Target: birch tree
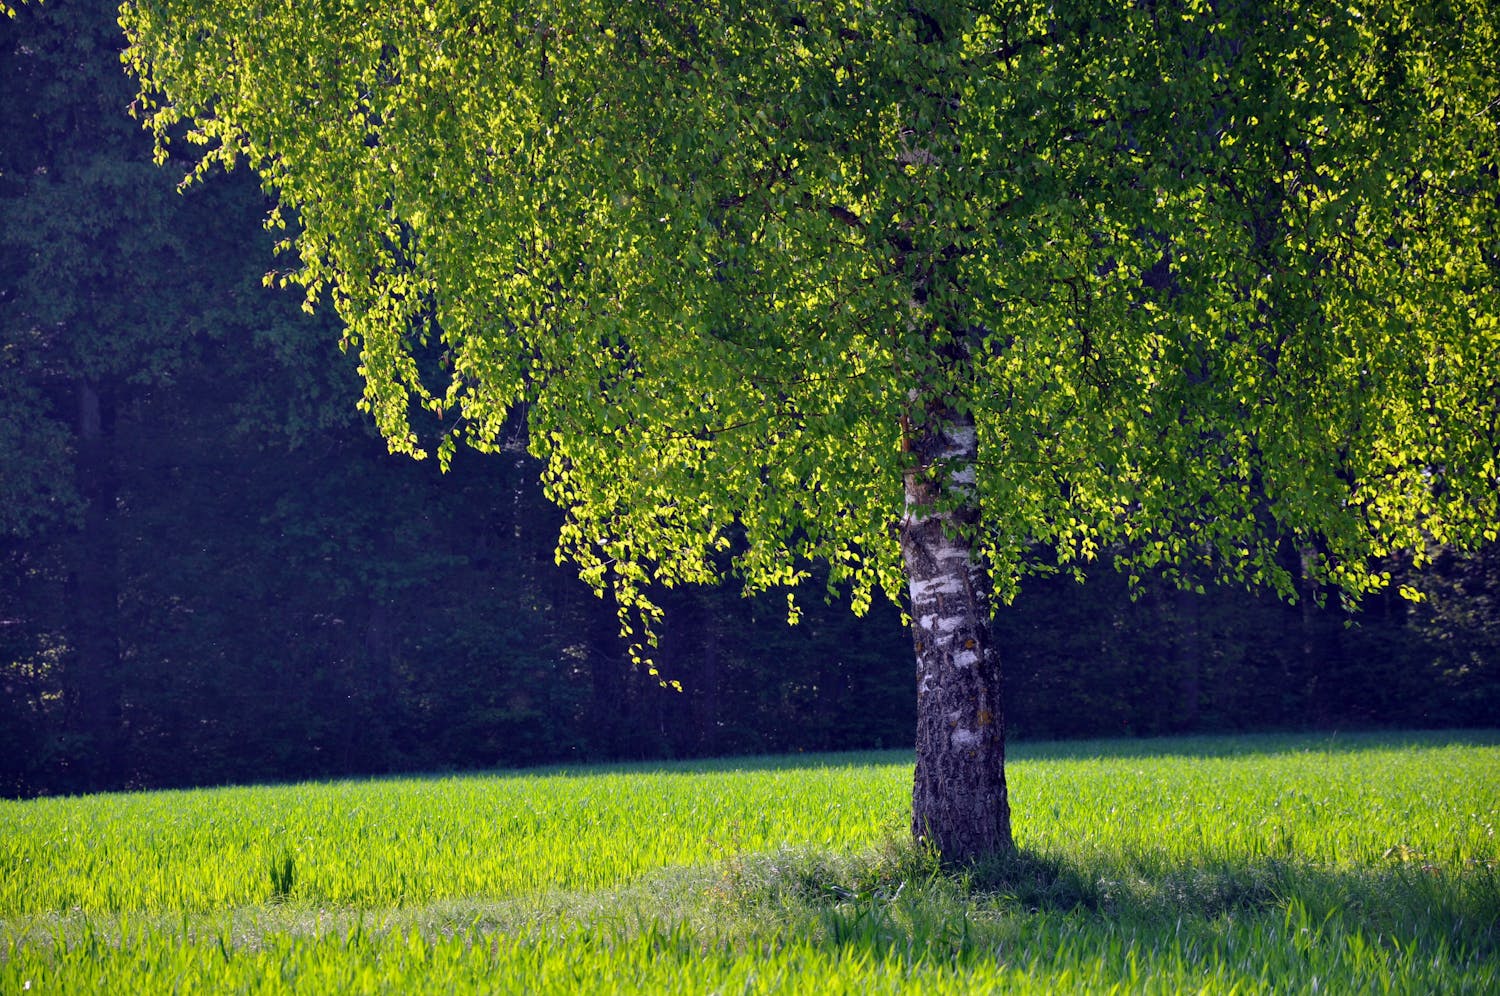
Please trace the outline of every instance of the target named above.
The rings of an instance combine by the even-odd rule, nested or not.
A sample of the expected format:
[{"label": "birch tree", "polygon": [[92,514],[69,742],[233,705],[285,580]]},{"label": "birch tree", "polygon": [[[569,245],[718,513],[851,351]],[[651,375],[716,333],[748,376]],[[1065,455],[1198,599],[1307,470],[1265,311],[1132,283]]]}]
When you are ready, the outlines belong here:
[{"label": "birch tree", "polygon": [[[364,404],[396,451],[446,460],[458,445],[497,449],[508,416],[523,407],[548,494],[567,512],[558,547],[649,638],[653,589],[737,577],[751,592],[795,586],[821,561],[832,590],[861,612],[877,596],[898,600],[912,619],[919,721],[911,830],[957,861],[1011,847],[1001,665],[989,618],[1029,572],[1107,566],[1184,581],[1209,576],[1297,593],[1296,550],[1312,580],[1353,597],[1387,584],[1377,558],[1494,540],[1497,515],[1497,356],[1500,352],[1500,28],[1487,0],[1271,3],[1198,0],[963,3],[947,0],[764,2],[131,0],[121,14],[142,92],[135,108],[164,150],[195,142],[200,169],[251,167],[294,219],[278,274],[338,308],[365,377]],[[419,409],[441,414],[448,431],[430,440],[412,430]]]}]

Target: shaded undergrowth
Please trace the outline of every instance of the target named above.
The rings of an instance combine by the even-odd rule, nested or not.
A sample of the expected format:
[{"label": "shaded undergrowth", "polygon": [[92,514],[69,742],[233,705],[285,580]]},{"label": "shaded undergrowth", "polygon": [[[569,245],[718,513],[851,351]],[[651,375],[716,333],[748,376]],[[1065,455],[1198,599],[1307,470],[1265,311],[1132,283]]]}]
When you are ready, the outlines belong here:
[{"label": "shaded undergrowth", "polygon": [[1064,855],[1019,850],[962,868],[944,868],[935,855],[894,836],[880,848],[851,857],[801,848],[738,857],[723,864],[714,897],[724,922],[792,923],[818,932],[828,944],[943,955],[991,948],[1029,923],[1127,933],[1151,946],[1179,944],[1184,934],[1224,938],[1240,928],[1256,935],[1287,929],[1298,935],[1360,937],[1389,948],[1492,962],[1500,957],[1500,872],[1492,862],[1447,869],[1397,854],[1378,867],[1331,868],[1296,859],[1270,858],[1173,863],[1150,856],[1089,863]]}]

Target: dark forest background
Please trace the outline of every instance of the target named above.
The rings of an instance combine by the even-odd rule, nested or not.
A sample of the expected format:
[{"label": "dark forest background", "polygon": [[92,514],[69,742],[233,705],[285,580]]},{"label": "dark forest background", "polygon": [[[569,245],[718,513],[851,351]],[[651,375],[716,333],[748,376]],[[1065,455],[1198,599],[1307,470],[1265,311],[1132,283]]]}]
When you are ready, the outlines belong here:
[{"label": "dark forest background", "polygon": [[[110,2],[71,0],[24,8],[0,27],[0,622],[0,793],[11,795],[568,761],[909,745],[915,717],[912,653],[896,607],[880,604],[863,620],[809,588],[802,623],[788,628],[784,598],[746,599],[731,590],[668,591],[658,666],[680,692],[631,667],[611,609],[551,556],[559,514],[542,500],[518,423],[514,451],[495,456],[460,453],[450,474],[391,455],[355,406],[361,386],[330,315],[302,313],[300,294],[264,289],[272,239],[260,227],[268,204],[251,176],[232,174],[177,192],[186,164],[153,165],[149,141],[132,119]],[[1220,589],[1184,593],[1149,579],[1133,601],[1122,579],[1104,570],[1083,587],[1065,578],[1034,578],[999,620],[1012,735],[1034,738],[1276,728],[1493,724],[1500,710],[1500,552],[1460,560],[1438,549],[1422,605],[1381,595],[1355,613]]]}]

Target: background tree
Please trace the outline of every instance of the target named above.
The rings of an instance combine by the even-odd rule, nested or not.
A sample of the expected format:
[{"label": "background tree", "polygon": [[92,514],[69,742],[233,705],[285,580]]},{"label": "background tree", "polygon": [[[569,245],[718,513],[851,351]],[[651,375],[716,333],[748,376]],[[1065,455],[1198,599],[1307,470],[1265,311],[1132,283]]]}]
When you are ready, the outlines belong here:
[{"label": "background tree", "polygon": [[[65,540],[30,567],[59,581],[68,641],[59,647],[71,746],[62,754],[82,785],[113,780],[120,774],[123,726],[119,618],[119,532],[118,415],[132,399],[171,379],[221,317],[171,291],[207,281],[224,258],[210,238],[191,243],[183,227],[173,225],[180,199],[152,171],[142,143],[119,114],[131,97],[128,82],[106,58],[120,47],[104,15],[109,5],[81,3],[35,18],[23,40],[6,47],[0,67],[9,85],[0,121],[8,138],[0,149],[0,228],[6,235],[0,269],[6,278],[0,301],[0,381],[24,385],[7,389],[6,474],[4,523],[13,535],[32,535],[49,526],[66,526]],[[134,146],[136,157],[121,157],[117,150]],[[213,191],[199,191],[194,200],[213,200]]]},{"label": "background tree", "polygon": [[[815,603],[804,626],[824,650],[818,668],[805,668],[778,633],[761,643],[777,607],[719,592],[692,592],[660,662],[684,693],[630,670],[613,612],[552,560],[560,514],[540,494],[535,461],[519,448],[519,424],[503,457],[455,461],[450,474],[393,457],[354,406],[360,382],[328,319],[300,312],[300,295],[261,287],[271,241],[259,226],[268,205],[248,174],[220,177],[178,196],[173,171],[153,167],[150,142],[125,112],[133,92],[118,59],[123,43],[111,3],[31,4],[0,26],[0,194],[0,792],[15,795],[532,763],[888,745],[911,721],[904,695],[852,700],[845,687],[894,686],[887,637],[900,626],[889,612],[875,630]],[[97,363],[117,390],[108,448],[108,499],[94,509],[113,537],[108,557],[86,542],[83,494],[103,495],[93,464],[79,464],[75,375],[83,362]],[[112,677],[104,725],[77,707],[80,695],[98,692],[81,651],[95,618],[109,619]],[[81,608],[69,577],[82,565],[112,580],[102,613]]]},{"label": "background tree", "polygon": [[1432,7],[1089,2],[1070,4],[600,5],[320,4],[267,11],[260,4],[205,0],[124,7],[145,114],[163,149],[180,123],[205,145],[203,167],[247,161],[301,218],[296,281],[331,293],[366,374],[365,402],[394,448],[422,454],[410,413],[430,409],[454,421],[436,451],[446,459],[459,439],[492,450],[512,409],[523,403],[550,497],[565,508],[561,548],[651,625],[648,586],[716,581],[724,557],[752,591],[797,584],[817,561],[862,610],[877,589],[908,602],[918,660],[918,748],[912,828],[958,859],[1009,845],[999,671],[989,625],[989,596],[1009,598],[1028,569],[1075,569],[1106,551],[1129,570],[1195,571],[1296,591],[1299,573],[1356,594],[1385,584],[1372,559],[1435,542],[1470,545],[1494,534],[1497,158],[1495,10],[1483,2]]},{"label": "background tree", "polygon": [[[19,793],[318,774],[440,761],[426,742],[396,742],[411,728],[398,687],[403,645],[402,605],[440,572],[467,563],[493,516],[479,513],[463,534],[441,527],[429,488],[395,471],[371,430],[354,419],[357,379],[322,321],[301,314],[293,295],[269,295],[261,285],[270,241],[259,228],[268,204],[248,177],[224,178],[180,194],[174,177],[151,163],[151,142],[127,116],[133,90],[118,58],[123,44],[112,2],[31,5],[4,26],[0,71],[9,98],[0,110],[0,617],[4,744],[0,785]],[[483,762],[557,756],[554,739],[517,751],[471,752]],[[368,491],[391,496],[350,509],[343,495]],[[491,478],[487,508],[516,492]],[[512,644],[549,645],[531,635]]]}]

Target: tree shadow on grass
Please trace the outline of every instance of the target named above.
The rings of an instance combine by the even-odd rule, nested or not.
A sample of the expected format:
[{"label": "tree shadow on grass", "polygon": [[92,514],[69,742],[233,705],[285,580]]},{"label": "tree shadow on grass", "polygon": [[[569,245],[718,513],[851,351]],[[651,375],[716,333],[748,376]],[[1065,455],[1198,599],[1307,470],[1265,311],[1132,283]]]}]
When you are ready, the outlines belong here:
[{"label": "tree shadow on grass", "polygon": [[839,857],[816,851],[790,849],[735,858],[727,864],[720,897],[736,909],[765,908],[819,926],[826,942],[841,948],[952,954],[995,944],[997,938],[1032,936],[1032,944],[1061,931],[1079,934],[1126,932],[1139,939],[1172,944],[1193,933],[1218,944],[1226,933],[1299,930],[1354,934],[1374,942],[1489,963],[1500,957],[1500,869],[1493,863],[1450,868],[1396,858],[1378,867],[1332,868],[1294,859],[1264,857],[1179,864],[1143,871],[1122,862],[1091,862],[1020,850],[961,868],[944,868],[935,856],[907,843],[893,842],[859,857]]},{"label": "tree shadow on grass", "polygon": [[1148,874],[1114,865],[1091,866],[1071,859],[1018,849],[964,868],[959,873],[971,894],[991,903],[1026,913],[1078,913],[1169,920],[1186,915],[1214,918],[1236,911],[1260,911],[1273,908],[1289,893],[1289,886],[1297,877],[1291,866],[1277,862],[1183,866]]},{"label": "tree shadow on grass", "polygon": [[1229,916],[1255,916],[1296,907],[1320,921],[1342,917],[1389,937],[1438,935],[1455,944],[1500,954],[1500,866],[1495,862],[1471,862],[1460,868],[1394,854],[1378,866],[1334,867],[1292,857],[1182,862],[1146,871],[1121,863],[1089,863],[1048,854],[1019,850],[968,867],[958,873],[971,897],[980,902],[1024,912],[1076,913],[1143,923],[1174,924],[1186,918],[1214,920]]}]

